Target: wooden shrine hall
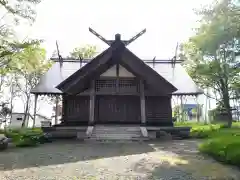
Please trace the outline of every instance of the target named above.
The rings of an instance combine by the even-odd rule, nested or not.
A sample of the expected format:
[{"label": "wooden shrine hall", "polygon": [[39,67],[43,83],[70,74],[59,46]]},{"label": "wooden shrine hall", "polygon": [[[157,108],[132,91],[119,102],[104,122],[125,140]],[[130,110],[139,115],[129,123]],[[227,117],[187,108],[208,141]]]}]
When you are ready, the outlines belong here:
[{"label": "wooden shrine hall", "polygon": [[46,74],[41,78],[39,83],[31,92],[36,95],[52,95],[61,96],[62,100],[62,118],[61,123],[47,129],[52,132],[56,132],[62,130],[62,134],[70,134],[79,138],[106,137],[100,134],[109,134],[115,132],[115,138],[120,136],[120,134],[126,134],[135,131],[130,137],[135,137],[137,133],[140,137],[149,137],[149,132],[153,133],[155,138],[157,132],[161,129],[173,127],[171,100],[173,95],[195,95],[202,94],[202,90],[197,87],[193,81],[180,64],[181,61],[174,58],[171,60],[142,60],[130,51],[126,46],[143,34],[147,30],[144,30],[129,40],[122,40],[120,35],[116,34],[114,40],[107,40],[90,28],[89,29],[92,33],[110,46],[107,49],[91,60],[63,58],[59,55],[59,58],[52,58],[55,62]]}]

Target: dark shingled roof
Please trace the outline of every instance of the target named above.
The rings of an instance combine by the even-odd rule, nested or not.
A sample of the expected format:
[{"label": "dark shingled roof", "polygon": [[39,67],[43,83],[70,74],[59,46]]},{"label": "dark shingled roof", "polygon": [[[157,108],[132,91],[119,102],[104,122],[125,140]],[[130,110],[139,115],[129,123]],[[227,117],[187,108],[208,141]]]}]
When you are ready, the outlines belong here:
[{"label": "dark shingled roof", "polygon": [[[191,95],[202,94],[203,92],[202,90],[198,88],[191,78],[180,64],[176,64],[174,70],[173,69],[171,64],[168,64],[156,63],[153,68],[153,63],[147,63],[147,66],[148,65],[163,77],[169,82],[175,86],[178,90],[172,94],[177,95]],[[59,62],[55,62],[45,75],[42,76],[39,83],[36,87],[31,90],[31,93],[40,94],[61,94],[62,92],[58,89],[55,87],[58,85],[64,80],[77,71],[80,67],[80,62],[78,61],[64,61],[61,69],[60,66]],[[86,64],[82,64],[83,67]]]}]

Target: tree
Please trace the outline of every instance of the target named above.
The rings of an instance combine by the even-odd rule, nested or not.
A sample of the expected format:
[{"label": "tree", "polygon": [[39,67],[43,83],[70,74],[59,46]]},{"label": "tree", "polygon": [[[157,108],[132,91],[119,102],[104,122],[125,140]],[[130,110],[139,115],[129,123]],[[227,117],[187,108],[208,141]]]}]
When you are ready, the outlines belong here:
[{"label": "tree", "polygon": [[15,72],[14,72],[16,76],[15,81],[17,81],[17,84],[18,90],[21,94],[24,102],[24,115],[23,122],[22,126],[24,126],[26,121],[27,115],[29,113],[31,101],[31,95],[30,93],[31,89],[35,87],[39,81],[41,76],[48,70],[52,63],[49,61],[45,61],[46,52],[45,50],[41,48],[39,44],[37,45],[33,45],[26,48],[20,53],[16,55],[15,60],[12,62],[16,62],[14,66],[15,68]]},{"label": "tree", "polygon": [[197,12],[201,16],[200,21],[200,26],[196,30],[196,34],[188,40],[189,41],[181,45],[182,52],[181,56],[187,60],[185,65],[189,73],[196,83],[203,88],[208,88],[212,89],[216,97],[210,96],[211,98],[215,98],[226,112],[228,119],[228,126],[231,127],[232,123],[232,118],[230,102],[231,98],[233,98],[234,86],[237,82],[240,82],[239,75],[240,69],[233,66],[238,63],[235,57],[235,53],[240,51],[240,7],[228,0],[224,0],[219,2],[217,1],[212,5],[204,8]]},{"label": "tree", "polygon": [[[17,39],[14,35],[15,35],[14,29],[14,25],[20,24],[19,23],[22,19],[29,20],[30,23],[34,22],[36,14],[34,7],[37,4],[41,2],[41,0],[14,0],[10,1],[4,0],[0,0],[0,7],[2,7],[2,11],[3,15],[1,18],[2,19],[6,18],[6,21],[1,21],[0,26],[0,73],[4,75],[10,68],[9,63],[10,62],[12,58],[11,56],[25,48],[39,41],[19,42]],[[16,23],[7,23],[12,16],[15,22]]]},{"label": "tree", "polygon": [[16,18],[22,18],[27,19],[33,21],[35,20],[36,13],[33,7],[35,5],[40,3],[42,1],[40,0],[15,0],[8,2],[10,1],[4,0],[0,0],[0,6],[2,6],[5,10],[5,12],[14,16],[14,17],[17,22]]},{"label": "tree", "polygon": [[7,116],[11,115],[12,111],[12,108],[11,110],[8,106],[7,108],[7,102],[6,104],[5,102],[1,104],[0,117],[1,118],[0,121],[0,126],[3,122],[6,123]]},{"label": "tree", "polygon": [[[19,41],[15,35],[15,31],[14,30],[17,25],[22,21],[27,20],[31,25],[34,21],[36,16],[35,5],[39,4],[42,0],[13,0],[9,1],[5,0],[0,0],[1,14],[2,15],[0,25],[0,91],[2,96],[3,88],[6,84],[11,87],[10,90],[11,96],[10,101],[12,101],[17,92],[16,86],[16,79],[18,79],[17,72],[20,68],[19,67],[20,63],[18,58],[15,58],[20,54],[27,48],[36,44],[38,44],[42,41],[38,40],[29,40]],[[11,104],[11,110],[12,108],[12,102]],[[13,78],[15,81],[12,81]]]},{"label": "tree", "polygon": [[85,45],[85,46],[74,48],[72,52],[70,52],[70,57],[75,58],[91,59],[92,58],[97,54],[97,47],[95,46],[89,45]]}]

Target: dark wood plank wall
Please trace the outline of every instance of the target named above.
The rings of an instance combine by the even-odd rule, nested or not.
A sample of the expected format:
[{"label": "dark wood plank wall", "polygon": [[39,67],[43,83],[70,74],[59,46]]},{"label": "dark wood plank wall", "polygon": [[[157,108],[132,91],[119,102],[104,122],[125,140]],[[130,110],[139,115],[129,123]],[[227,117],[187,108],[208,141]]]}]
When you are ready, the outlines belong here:
[{"label": "dark wood plank wall", "polygon": [[[94,98],[94,113],[90,113],[90,97],[89,95],[91,91],[84,95],[80,94],[76,96],[63,96],[63,117],[66,123],[70,124],[73,123],[80,125],[81,124],[89,124],[90,114],[95,114],[92,118],[94,120],[93,124],[100,123],[117,123],[122,124],[126,123],[133,124],[140,124],[142,119],[146,125],[171,126],[172,124],[171,96],[153,96],[155,93],[148,88],[146,84],[141,83],[146,87],[141,89],[146,91],[144,98],[145,96],[145,113],[141,112],[140,90],[140,86],[139,79],[135,78],[120,78],[117,82],[115,78],[101,78],[92,83],[96,94],[96,98]],[[140,117],[144,115],[147,117],[144,119],[142,118]],[[116,86],[116,82],[120,83]]]},{"label": "dark wood plank wall", "polygon": [[109,96],[102,95],[104,96],[97,96],[96,107],[95,105],[96,113],[96,117],[95,122],[101,124],[105,124],[109,123],[110,124],[139,124],[141,123],[141,119],[140,114],[141,116],[140,109],[140,100],[139,96],[115,96],[107,95]]},{"label": "dark wood plank wall", "polygon": [[161,96],[146,96],[146,100],[145,98],[146,104],[146,117],[147,125],[172,126],[172,114],[171,101],[171,97]]},{"label": "dark wood plank wall", "polygon": [[64,123],[67,124],[71,124],[75,125],[80,124],[78,125],[84,124],[88,124],[89,120],[89,96],[65,96],[63,97],[64,107],[63,114],[64,112]]}]

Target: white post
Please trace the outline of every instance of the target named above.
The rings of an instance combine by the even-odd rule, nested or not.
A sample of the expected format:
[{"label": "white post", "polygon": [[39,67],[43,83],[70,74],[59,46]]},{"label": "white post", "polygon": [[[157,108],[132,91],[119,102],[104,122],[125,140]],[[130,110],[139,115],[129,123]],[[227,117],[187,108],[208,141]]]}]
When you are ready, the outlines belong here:
[{"label": "white post", "polygon": [[59,97],[57,94],[56,98],[56,102],[55,115],[55,124],[54,122],[55,125],[58,124],[58,113],[59,115],[58,111]]},{"label": "white post", "polygon": [[199,109],[198,95],[196,95],[196,103],[197,107],[196,112],[197,117],[195,118],[197,118],[197,122],[201,121],[200,120],[199,117],[200,119],[199,112],[200,114]]},{"label": "white post", "polygon": [[33,127],[35,127],[36,116],[37,104],[38,94],[35,94],[34,105],[34,112],[33,123]]},{"label": "white post", "polygon": [[180,95],[180,122],[183,122],[184,121],[184,117],[183,104],[183,97],[184,96]]}]

